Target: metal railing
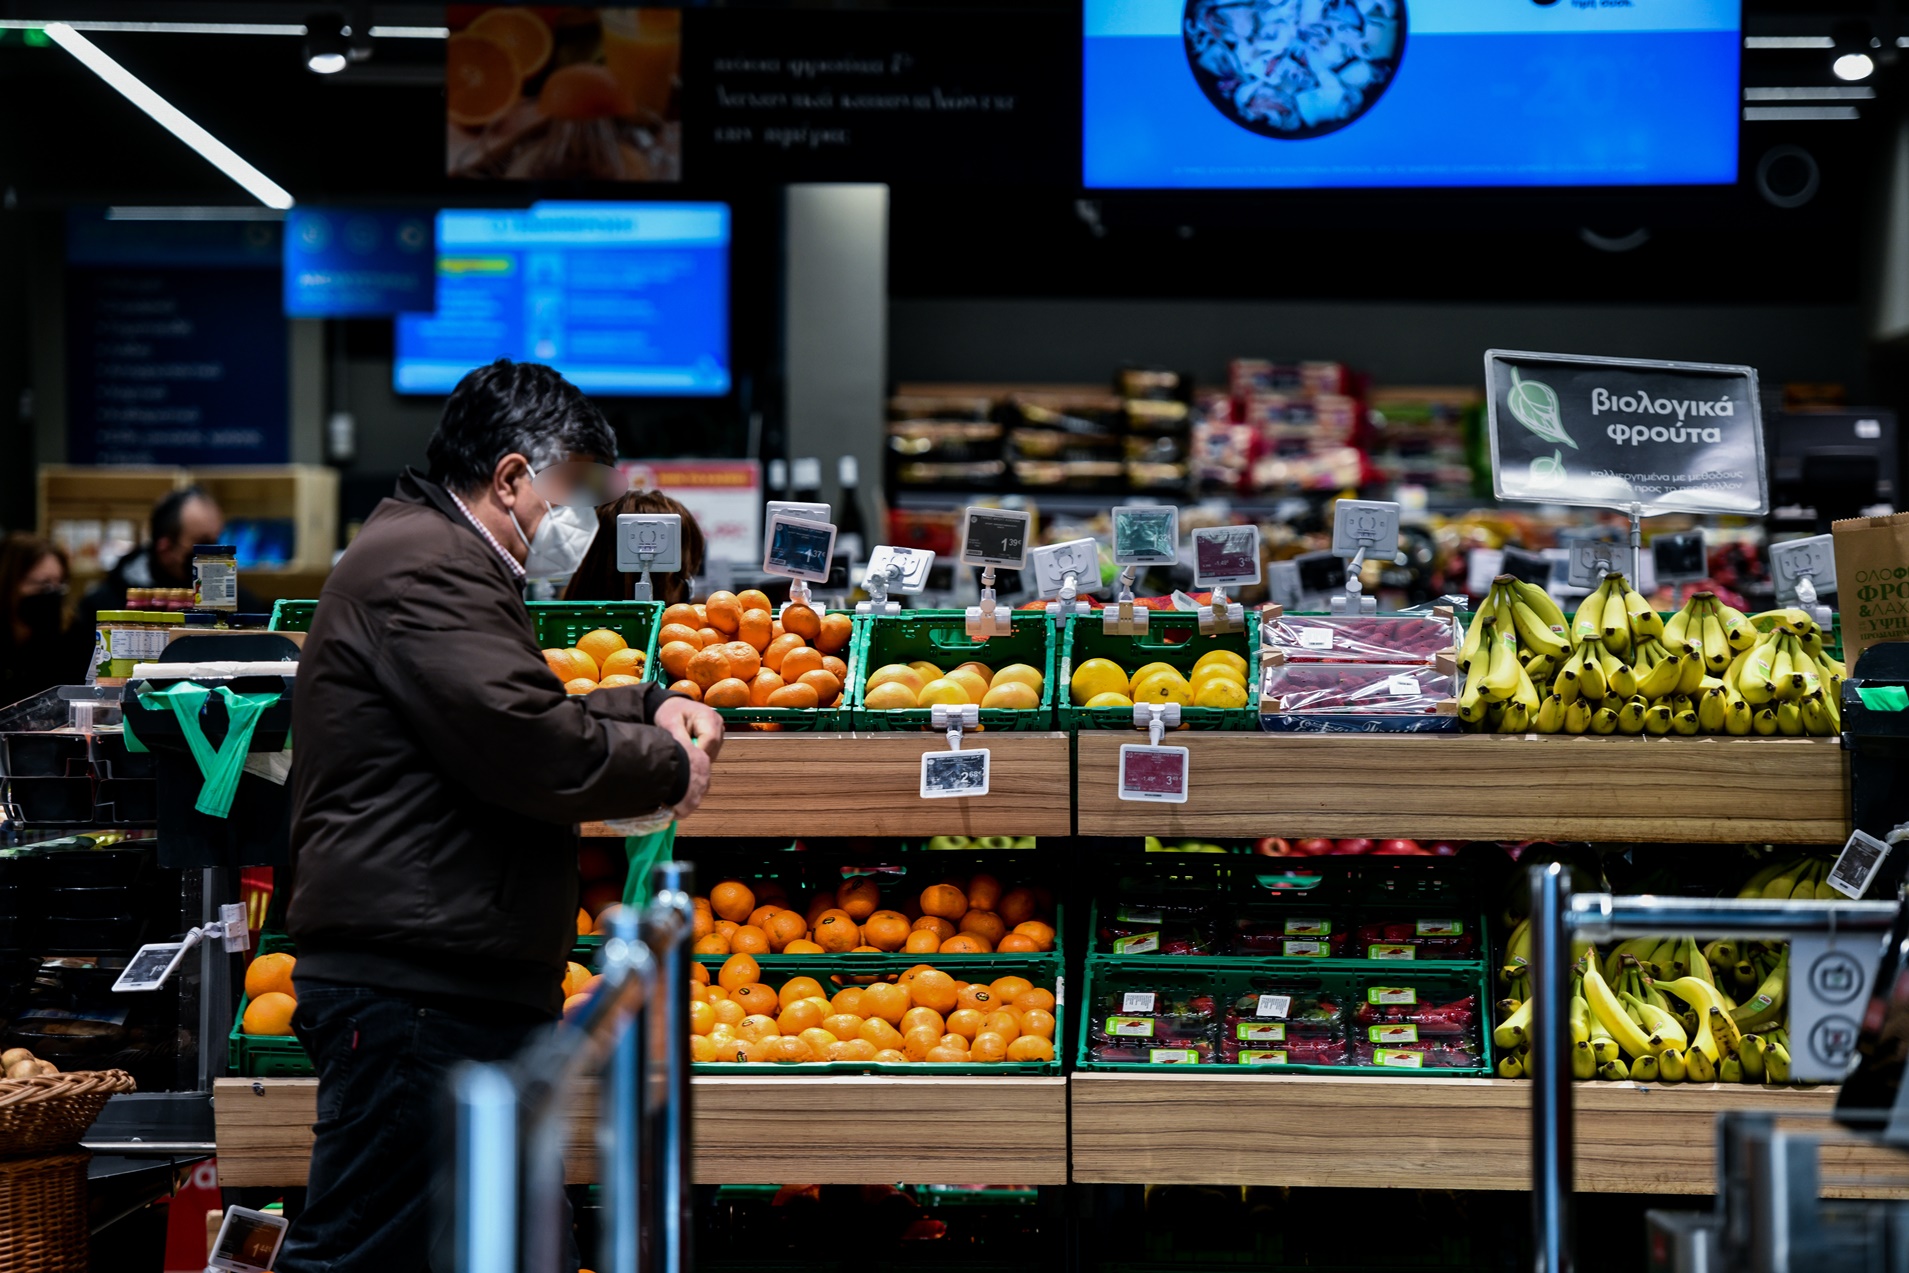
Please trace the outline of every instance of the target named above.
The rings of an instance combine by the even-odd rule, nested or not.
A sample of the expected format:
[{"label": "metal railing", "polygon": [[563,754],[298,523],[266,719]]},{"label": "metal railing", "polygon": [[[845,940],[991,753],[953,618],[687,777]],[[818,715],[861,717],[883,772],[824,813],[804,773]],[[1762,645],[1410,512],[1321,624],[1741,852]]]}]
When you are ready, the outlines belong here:
[{"label": "metal railing", "polygon": [[670,861],[655,867],[653,899],[640,914],[623,907],[612,913],[602,951],[601,984],[579,1011],[506,1063],[467,1063],[454,1076],[456,1156],[452,1189],[455,1268],[461,1273],[556,1273],[566,1252],[569,1215],[565,1200],[563,1155],[569,1100],[581,1077],[601,1073],[596,1125],[603,1218],[596,1268],[604,1273],[688,1273],[690,1267],[691,1101],[688,1012],[693,913],[690,864]]},{"label": "metal railing", "polygon": [[1532,991],[1534,998],[1529,1069],[1532,1081],[1532,1219],[1536,1273],[1572,1273],[1573,1105],[1569,1019],[1572,940],[1578,938],[1594,942],[1671,933],[1707,938],[1825,933],[1887,932],[1899,911],[1894,902],[1836,902],[1690,899],[1652,896],[1572,895],[1563,865],[1554,863],[1531,868]]}]

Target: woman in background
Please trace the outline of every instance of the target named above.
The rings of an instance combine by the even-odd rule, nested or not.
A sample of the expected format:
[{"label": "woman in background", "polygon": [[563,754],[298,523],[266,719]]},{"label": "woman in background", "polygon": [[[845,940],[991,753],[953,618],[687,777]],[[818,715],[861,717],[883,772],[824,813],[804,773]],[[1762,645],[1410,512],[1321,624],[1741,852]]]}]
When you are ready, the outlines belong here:
[{"label": "woman in background", "polygon": [[66,553],[53,541],[16,531],[0,542],[0,706],[15,703],[57,685],[84,683],[91,635],[73,630],[67,601],[69,569]]},{"label": "woman in background", "polygon": [[618,515],[635,513],[676,514],[681,518],[681,571],[651,575],[655,600],[668,604],[690,601],[692,578],[703,572],[706,539],[691,512],[680,503],[658,491],[630,492],[597,509],[598,531],[566,589],[563,599],[575,601],[631,601],[638,574],[618,570],[616,524]]}]

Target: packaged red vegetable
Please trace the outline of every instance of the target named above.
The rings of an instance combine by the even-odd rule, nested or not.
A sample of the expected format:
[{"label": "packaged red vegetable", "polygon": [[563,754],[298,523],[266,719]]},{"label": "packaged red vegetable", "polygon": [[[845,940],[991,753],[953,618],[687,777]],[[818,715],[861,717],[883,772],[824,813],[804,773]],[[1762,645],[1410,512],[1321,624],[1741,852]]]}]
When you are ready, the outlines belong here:
[{"label": "packaged red vegetable", "polygon": [[1454,652],[1461,635],[1454,617],[1445,615],[1306,616],[1282,614],[1276,605],[1262,609],[1259,632],[1261,649],[1279,652],[1289,662],[1311,663],[1432,664],[1438,654]]},{"label": "packaged red vegetable", "polygon": [[1339,1038],[1295,1038],[1279,1042],[1222,1040],[1219,1049],[1219,1060],[1224,1064],[1257,1065],[1346,1065],[1350,1059],[1347,1041]]},{"label": "packaged red vegetable", "polygon": [[1398,1027],[1410,1029],[1414,1041],[1420,1038],[1470,1037],[1477,1035],[1480,1023],[1477,996],[1468,995],[1446,1002],[1433,1003],[1415,987],[1372,985],[1365,989],[1365,999],[1351,1016],[1354,1030],[1373,1042],[1383,1042],[1370,1034],[1372,1027]]},{"label": "packaged red vegetable", "polygon": [[1262,681],[1262,697],[1270,702],[1265,709],[1284,714],[1433,715],[1454,700],[1457,690],[1454,676],[1435,667],[1392,664],[1312,663],[1283,662],[1266,667]]},{"label": "packaged red vegetable", "polygon": [[1465,1047],[1426,1042],[1377,1044],[1355,1037],[1350,1044],[1351,1063],[1356,1065],[1407,1069],[1474,1068],[1483,1064],[1482,1051],[1475,1046]]},{"label": "packaged red vegetable", "polygon": [[1274,983],[1255,987],[1235,999],[1222,1018],[1222,1037],[1231,1041],[1275,1043],[1300,1037],[1336,1037],[1344,1035],[1346,1013],[1343,1006],[1331,997],[1298,987]]},{"label": "packaged red vegetable", "polygon": [[1201,1041],[1211,1042],[1218,1022],[1218,1006],[1210,994],[1176,995],[1148,990],[1116,990],[1100,995],[1090,1029],[1093,1040],[1100,1043],[1123,1042],[1162,1046],[1176,1046]]},{"label": "packaged red vegetable", "polygon": [[1471,926],[1456,918],[1443,916],[1373,922],[1359,925],[1351,936],[1352,958],[1363,956],[1369,959],[1426,960],[1451,960],[1471,958],[1477,947],[1477,937]]},{"label": "packaged red vegetable", "polygon": [[1121,955],[1211,955],[1215,953],[1217,920],[1209,903],[1195,906],[1142,902],[1121,902],[1102,915],[1097,934],[1100,951]]},{"label": "packaged red vegetable", "polygon": [[1235,955],[1260,955],[1291,958],[1344,958],[1347,953],[1348,933],[1345,927],[1322,915],[1295,915],[1288,916],[1241,916],[1236,918],[1232,949]]},{"label": "packaged red vegetable", "polygon": [[1216,1050],[1210,1038],[1184,1041],[1162,1046],[1153,1045],[1144,1040],[1127,1042],[1094,1044],[1089,1051],[1090,1059],[1104,1063],[1151,1064],[1207,1064],[1212,1062]]}]

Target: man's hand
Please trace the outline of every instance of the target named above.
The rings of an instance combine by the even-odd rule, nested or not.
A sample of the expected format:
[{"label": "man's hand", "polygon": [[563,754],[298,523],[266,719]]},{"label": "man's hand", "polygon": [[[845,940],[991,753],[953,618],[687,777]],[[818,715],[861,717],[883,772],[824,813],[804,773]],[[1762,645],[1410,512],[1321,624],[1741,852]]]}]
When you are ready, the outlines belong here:
[{"label": "man's hand", "polygon": [[682,697],[672,697],[659,707],[654,723],[668,730],[682,746],[690,764],[690,782],[683,800],[674,807],[679,821],[693,814],[706,794],[713,760],[720,750],[724,735],[724,722],[716,711],[701,703]]},{"label": "man's hand", "polygon": [[674,808],[675,817],[680,821],[687,818],[695,812],[707,792],[711,770],[711,758],[708,752],[692,744],[684,743],[684,751],[690,766],[690,780],[684,798]]}]

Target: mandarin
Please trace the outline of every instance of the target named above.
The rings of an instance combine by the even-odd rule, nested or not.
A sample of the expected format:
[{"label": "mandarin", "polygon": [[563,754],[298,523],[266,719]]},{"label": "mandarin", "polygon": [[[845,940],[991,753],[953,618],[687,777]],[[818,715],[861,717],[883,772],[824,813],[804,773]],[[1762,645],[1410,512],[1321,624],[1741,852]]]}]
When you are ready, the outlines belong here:
[{"label": "mandarin", "polygon": [[602,679],[596,683],[596,689],[604,689],[622,687],[639,686],[644,683],[639,676],[620,673],[605,674]]},{"label": "mandarin", "polygon": [[275,990],[259,996],[248,1005],[241,1021],[241,1033],[256,1036],[287,1036],[293,1033],[291,1024],[298,1002],[290,995]]},{"label": "mandarin", "polygon": [[930,1051],[940,1046],[940,1032],[930,1027],[925,1026],[904,1033],[903,1051],[912,1061],[924,1061]]},{"label": "mandarin", "polygon": [[730,943],[726,935],[718,932],[711,932],[695,940],[691,953],[698,955],[729,955],[731,951]]},{"label": "mandarin", "polygon": [[821,1027],[826,1015],[811,1000],[799,999],[782,1007],[777,1019],[778,1026],[784,1034],[798,1034],[807,1029]]},{"label": "mandarin", "polygon": [[787,681],[794,682],[807,672],[823,670],[822,654],[811,647],[803,646],[788,651],[777,670]]},{"label": "mandarin", "polygon": [[767,930],[767,921],[783,908],[771,902],[759,901],[761,903],[749,914],[746,923]]},{"label": "mandarin", "polygon": [[863,1015],[860,1010],[860,1002],[864,992],[862,988],[850,986],[838,991],[831,999],[831,1005],[836,1012]]},{"label": "mandarin", "polygon": [[696,701],[701,701],[703,696],[702,687],[687,679],[680,679],[671,683],[668,688],[672,692],[682,694]]},{"label": "mandarin", "polygon": [[941,939],[934,931],[925,929],[916,929],[909,932],[901,949],[904,953],[925,954],[938,952],[941,945]]},{"label": "mandarin", "polygon": [[645,656],[642,651],[628,648],[612,652],[603,662],[601,669],[604,678],[622,675],[642,677],[646,670]]},{"label": "mandarin", "polygon": [[787,656],[793,651],[806,648],[806,644],[801,637],[786,633],[773,638],[762,654],[761,664],[779,673]]},{"label": "mandarin", "polygon": [[724,1025],[734,1028],[739,1025],[748,1014],[741,1004],[732,999],[726,998],[709,1003],[715,1020],[719,1026]]},{"label": "mandarin", "polygon": [[614,653],[628,648],[628,643],[620,634],[608,629],[596,629],[577,639],[575,648],[588,655],[600,666]]},{"label": "mandarin", "polygon": [[804,604],[796,603],[788,606],[781,612],[780,616],[785,632],[802,637],[805,642],[814,642],[821,634],[821,619],[815,610]]},{"label": "mandarin", "polygon": [[767,933],[762,929],[753,925],[742,925],[730,937],[732,950],[740,954],[752,955],[769,953],[770,945]]},{"label": "mandarin", "polygon": [[954,1010],[958,1005],[959,998],[954,979],[947,973],[932,968],[919,973],[910,984],[909,989],[913,1002],[922,1007],[944,1014]]},{"label": "mandarin", "polygon": [[760,668],[760,656],[756,648],[744,641],[737,640],[726,643],[721,647],[728,660],[732,676],[745,681],[752,680]]},{"label": "mandarin", "polygon": [[772,951],[785,954],[790,944],[805,937],[808,931],[807,923],[802,916],[792,911],[779,910],[764,927],[768,935]]},{"label": "mandarin", "polygon": [[560,681],[567,682],[578,679],[597,680],[598,669],[594,659],[580,651],[573,649],[550,648],[542,651],[547,664]]},{"label": "mandarin", "polygon": [[909,988],[892,983],[877,982],[865,988],[859,1007],[860,1014],[866,1017],[882,1019],[892,1025],[898,1024],[910,1008],[914,1005]]},{"label": "mandarin", "polygon": [[1040,951],[1052,950],[1055,940],[1055,931],[1052,926],[1041,921],[1029,920],[1015,926],[1013,933],[1031,939]]},{"label": "mandarin", "polygon": [[841,659],[833,655],[825,655],[823,661],[823,669],[836,676],[837,680],[845,685],[847,678],[847,664]]},{"label": "mandarin", "polygon": [[990,983],[990,987],[1000,1004],[1013,1005],[1020,995],[1034,988],[1032,982],[1023,976],[1007,975],[996,979]]},{"label": "mandarin", "polygon": [[933,916],[952,921],[959,921],[968,910],[968,901],[962,890],[951,884],[936,884],[924,889],[920,896],[919,903],[924,916]]},{"label": "mandarin", "polygon": [[658,631],[658,640],[659,648],[672,642],[681,642],[689,644],[698,649],[702,648],[702,639],[696,627],[681,623],[664,624]]},{"label": "mandarin", "polygon": [[754,678],[750,683],[750,705],[756,707],[767,707],[769,698],[774,692],[783,688],[785,682],[778,673],[765,667],[758,670]]},{"label": "mandarin", "polygon": [[949,1032],[959,1035],[970,1041],[979,1033],[984,1022],[986,1014],[975,1008],[959,1008],[946,1016],[946,1025]]},{"label": "mandarin", "polygon": [[971,932],[963,932],[943,942],[938,953],[945,954],[985,954],[994,952],[992,944],[984,935]]},{"label": "mandarin", "polygon": [[713,1007],[709,1004],[700,1000],[690,1003],[689,1016],[691,1033],[699,1036],[708,1035],[716,1023]]},{"label": "mandarin", "polygon": [[831,913],[823,916],[814,926],[813,939],[827,951],[843,953],[852,951],[861,944],[860,929],[851,918],[842,913]]},{"label": "mandarin", "polygon": [[875,912],[881,903],[879,887],[871,877],[861,876],[843,882],[836,890],[836,904],[859,924]]},{"label": "mandarin", "polygon": [[1002,896],[996,913],[1012,928],[1034,919],[1038,909],[1038,903],[1032,890],[1022,887],[1017,887]]},{"label": "mandarin", "polygon": [[943,1045],[937,1045],[926,1053],[923,1060],[929,1063],[965,1064],[971,1060],[969,1053],[965,1050]]},{"label": "mandarin", "polygon": [[838,1037],[826,1030],[819,1027],[812,1027],[798,1032],[800,1040],[810,1047],[814,1055],[811,1059],[820,1059],[826,1055],[826,1050],[839,1042]]},{"label": "mandarin", "polygon": [[809,686],[816,692],[819,703],[825,706],[832,705],[838,701],[843,687],[841,679],[831,672],[824,669],[817,669],[801,673],[797,683]]},{"label": "mandarin", "polygon": [[1020,1020],[1014,1013],[1006,1011],[995,1011],[987,1014],[982,1029],[983,1034],[990,1032],[998,1034],[1006,1041],[1010,1043],[1021,1034]]},{"label": "mandarin", "polygon": [[597,681],[587,678],[578,678],[565,682],[563,689],[567,695],[585,695],[593,691],[597,686]]},{"label": "mandarin", "polygon": [[821,1023],[821,1028],[828,1030],[839,1038],[845,1039],[859,1037],[859,1032],[865,1020],[860,1014],[835,1012],[825,1015]]},{"label": "mandarin", "polygon": [[958,992],[958,1000],[962,1008],[971,1008],[990,1013],[999,1005],[989,986],[978,984],[961,987]]},{"label": "mandarin", "polygon": [[813,941],[806,938],[798,938],[787,943],[780,953],[789,954],[822,954],[827,953],[824,947]]},{"label": "mandarin", "polygon": [[724,590],[710,593],[704,605],[708,625],[726,634],[734,634],[739,630],[742,613],[742,609],[734,593]]},{"label": "mandarin", "polygon": [[565,997],[579,993],[590,979],[591,975],[588,969],[583,965],[570,960],[566,964],[566,968],[561,984]]},{"label": "mandarin", "polygon": [[768,646],[773,639],[773,617],[768,611],[761,609],[749,609],[742,612],[737,635],[739,640],[748,644],[760,655]]},{"label": "mandarin", "polygon": [[971,934],[985,939],[991,948],[1008,931],[1008,927],[1000,916],[991,911],[972,907],[963,916],[957,925],[958,932]]},{"label": "mandarin", "polygon": [[1024,1035],[1009,1042],[1006,1059],[1013,1062],[1045,1062],[1053,1060],[1054,1056],[1053,1046],[1049,1039],[1031,1035]]},{"label": "mandarin", "polygon": [[752,609],[773,613],[775,606],[766,593],[759,589],[750,588],[736,592],[736,600],[739,608],[745,612]]},{"label": "mandarin", "polygon": [[761,977],[759,963],[747,953],[735,953],[725,961],[718,973],[717,984],[732,994],[742,986],[759,982]]},{"label": "mandarin", "polygon": [[813,639],[813,645],[825,655],[837,654],[848,647],[852,632],[852,616],[838,613],[827,613],[820,616],[818,632]]},{"label": "mandarin", "polygon": [[975,874],[969,879],[966,892],[970,906],[978,910],[993,911],[998,906],[1003,890],[1001,883],[995,876],[984,872]]},{"label": "mandarin", "polygon": [[[255,1000],[268,993],[276,992],[297,998],[292,979],[296,961],[294,956],[281,952],[258,955],[246,970],[244,980],[245,997]],[[587,913],[580,912],[580,924],[587,923]],[[579,932],[588,932],[588,927],[580,927]]]},{"label": "mandarin", "polygon": [[973,1061],[987,1063],[999,1062],[1006,1059],[1008,1043],[999,1033],[984,1030],[976,1034],[972,1042],[970,1056]]},{"label": "mandarin", "polygon": [[756,906],[755,893],[740,880],[724,880],[712,888],[709,895],[711,909],[718,919],[739,922],[747,918]]},{"label": "mandarin", "polygon": [[959,1034],[950,1032],[944,1034],[941,1039],[941,1045],[957,1049],[964,1054],[968,1051],[970,1045],[968,1039]]},{"label": "mandarin", "polygon": [[710,684],[702,695],[702,701],[715,708],[737,708],[749,706],[751,699],[751,686],[743,680],[733,677],[727,677]]},{"label": "mandarin", "polygon": [[1036,1036],[1047,1039],[1052,1039],[1056,1028],[1056,1020],[1052,1013],[1043,1009],[1033,1008],[1024,1011],[1021,1020],[1021,1033],[1025,1036]]},{"label": "mandarin", "polygon": [[879,1050],[871,1043],[858,1037],[841,1041],[826,1050],[825,1055],[826,1059],[832,1061],[844,1061],[867,1062],[874,1060]]},{"label": "mandarin", "polygon": [[892,1048],[878,1050],[872,1060],[877,1063],[888,1064],[896,1064],[907,1063],[908,1059],[902,1051]]},{"label": "mandarin", "polygon": [[674,679],[689,679],[687,675],[690,661],[703,651],[699,641],[694,643],[686,639],[670,641],[659,648],[658,658],[667,675]]},{"label": "mandarin", "polygon": [[907,919],[898,912],[887,910],[880,910],[869,915],[862,927],[863,941],[882,951],[891,952],[901,950],[911,933]]},{"label": "mandarin", "polygon": [[786,685],[770,694],[768,705],[774,707],[813,709],[820,705],[819,696],[813,686],[800,682]]},{"label": "mandarin", "polygon": [[899,1049],[904,1042],[903,1037],[893,1024],[882,1018],[873,1016],[866,1019],[858,1033],[858,1037],[866,1040],[881,1050]]},{"label": "mandarin", "polygon": [[937,1036],[945,1032],[945,1022],[941,1014],[934,1009],[923,1006],[917,1006],[909,1009],[903,1016],[898,1026],[904,1034],[926,1025],[933,1026]]},{"label": "mandarin", "polygon": [[954,936],[957,930],[951,922],[938,916],[924,914],[913,921],[912,928],[916,930],[933,932],[939,941]]},{"label": "mandarin", "polygon": [[727,643],[727,634],[721,632],[714,628],[705,626],[698,630],[698,634],[702,641],[704,648],[718,647]]},{"label": "mandarin", "polygon": [[699,962],[692,962],[690,966],[691,980],[706,987],[710,982],[710,976],[706,966]]},{"label": "mandarin", "polygon": [[704,687],[706,698],[709,687],[719,681],[732,678],[731,666],[724,646],[702,648],[690,658],[684,673],[686,677]]}]

